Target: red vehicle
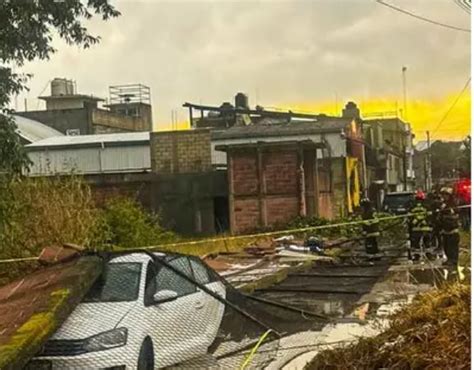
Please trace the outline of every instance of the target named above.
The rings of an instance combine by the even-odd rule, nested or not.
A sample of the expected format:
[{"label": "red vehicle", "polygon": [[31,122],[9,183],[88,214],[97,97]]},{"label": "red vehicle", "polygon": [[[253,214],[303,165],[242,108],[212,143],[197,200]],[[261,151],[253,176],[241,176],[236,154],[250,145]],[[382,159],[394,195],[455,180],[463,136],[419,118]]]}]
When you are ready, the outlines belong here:
[{"label": "red vehicle", "polygon": [[471,202],[471,179],[469,178],[463,178],[465,179],[461,179],[454,183],[454,193],[459,204],[470,204]]},{"label": "red vehicle", "polygon": [[[454,187],[454,194],[456,198],[456,203],[460,206],[467,205],[471,204],[471,182],[470,178],[464,178],[455,182]],[[469,230],[471,222],[471,208],[460,208],[459,213],[460,217],[462,226],[464,230]]]}]

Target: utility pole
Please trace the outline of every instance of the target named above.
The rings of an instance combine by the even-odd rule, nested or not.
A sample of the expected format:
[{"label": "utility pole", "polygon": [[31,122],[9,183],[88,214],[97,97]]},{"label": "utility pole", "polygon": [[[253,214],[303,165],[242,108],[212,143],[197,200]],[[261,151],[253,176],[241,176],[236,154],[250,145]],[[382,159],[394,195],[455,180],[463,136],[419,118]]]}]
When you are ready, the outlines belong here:
[{"label": "utility pole", "polygon": [[406,145],[404,144],[402,148],[403,150],[403,155],[402,159],[403,167],[403,177],[404,187],[404,191],[407,191],[407,166],[406,149]]},{"label": "utility pole", "polygon": [[426,130],[427,144],[427,186],[426,190],[431,192],[432,182],[432,173],[431,154],[431,149],[430,132]]},{"label": "utility pole", "polygon": [[402,76],[403,90],[404,108],[403,107],[404,112],[403,117],[405,120],[405,122],[408,118],[407,103],[406,81],[406,74],[407,68],[408,67],[404,66],[402,68]]}]

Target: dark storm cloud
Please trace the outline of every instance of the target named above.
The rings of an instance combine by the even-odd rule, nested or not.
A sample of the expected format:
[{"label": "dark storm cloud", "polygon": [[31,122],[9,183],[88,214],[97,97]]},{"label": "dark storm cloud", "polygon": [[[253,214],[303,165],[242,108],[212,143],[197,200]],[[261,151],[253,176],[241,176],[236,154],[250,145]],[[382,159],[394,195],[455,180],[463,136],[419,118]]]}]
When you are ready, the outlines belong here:
[{"label": "dark storm cloud", "polygon": [[[470,71],[470,34],[445,29],[408,17],[369,0],[337,1],[316,1],[175,1],[171,2],[153,1],[132,2],[118,1],[117,6],[123,14],[120,18],[106,23],[94,21],[90,24],[91,31],[102,36],[102,43],[90,50],[82,51],[58,42],[59,52],[48,62],[28,64],[24,69],[35,74],[28,97],[33,100],[49,80],[57,76],[74,78],[81,92],[107,96],[107,85],[140,82],[152,87],[155,120],[161,123],[169,121],[171,109],[180,107],[184,100],[219,104],[223,99],[230,100],[236,91],[246,91],[254,105],[257,90],[260,104],[268,105],[333,99],[336,91],[341,98],[358,97],[369,98],[400,95],[400,66],[408,65],[410,96],[430,97],[453,92],[460,88]],[[463,27],[469,27],[469,17],[450,0],[390,0],[396,5],[433,19]],[[186,112],[180,108],[180,118],[186,118]]]}]

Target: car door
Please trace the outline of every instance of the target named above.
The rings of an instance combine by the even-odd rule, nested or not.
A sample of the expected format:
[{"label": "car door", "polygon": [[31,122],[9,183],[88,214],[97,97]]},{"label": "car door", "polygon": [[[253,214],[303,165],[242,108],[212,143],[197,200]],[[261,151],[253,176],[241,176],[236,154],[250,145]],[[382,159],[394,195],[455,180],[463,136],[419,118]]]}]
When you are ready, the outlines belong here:
[{"label": "car door", "polygon": [[[215,339],[216,336],[221,323],[225,308],[225,305],[213,297],[206,293],[202,292],[205,303],[205,316],[203,332],[205,332],[207,348],[209,347]],[[202,261],[195,257],[191,257],[190,260],[191,265],[196,281],[206,286],[210,290],[225,298],[226,293],[224,284],[211,274],[208,267],[204,265]]]},{"label": "car door", "polygon": [[[201,292],[198,292],[197,287],[165,266],[155,266],[156,270],[154,281],[150,281],[146,288],[146,315],[155,351],[155,363],[157,367],[167,366],[185,361],[202,353],[202,332],[199,326],[200,321],[199,314],[204,307]],[[175,268],[193,279],[191,267],[187,257],[175,257],[166,261]],[[153,294],[162,290],[171,290],[177,293],[177,298],[171,301],[160,303],[153,302],[152,298]]]}]

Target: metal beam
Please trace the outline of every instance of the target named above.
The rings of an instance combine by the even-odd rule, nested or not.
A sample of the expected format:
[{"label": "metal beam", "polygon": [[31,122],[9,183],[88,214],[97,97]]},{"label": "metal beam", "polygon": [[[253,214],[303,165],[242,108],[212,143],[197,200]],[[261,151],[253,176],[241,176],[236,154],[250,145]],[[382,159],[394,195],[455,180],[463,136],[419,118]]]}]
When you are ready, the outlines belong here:
[{"label": "metal beam", "polygon": [[190,103],[187,102],[183,104],[183,107],[187,108],[200,110],[205,111],[210,111],[224,113],[238,113],[243,114],[264,116],[269,117],[292,118],[300,118],[316,120],[320,119],[321,115],[314,114],[300,113],[290,111],[286,112],[274,111],[262,110],[258,110],[239,108],[223,108],[215,106],[209,106]]}]

